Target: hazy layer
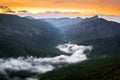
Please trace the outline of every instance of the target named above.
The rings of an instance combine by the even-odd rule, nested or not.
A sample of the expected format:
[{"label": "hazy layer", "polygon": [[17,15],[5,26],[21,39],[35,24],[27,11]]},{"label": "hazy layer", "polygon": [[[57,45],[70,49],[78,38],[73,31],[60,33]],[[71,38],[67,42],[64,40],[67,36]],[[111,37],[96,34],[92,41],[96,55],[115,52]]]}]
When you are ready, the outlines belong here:
[{"label": "hazy layer", "polygon": [[58,67],[64,66],[62,65],[64,64],[68,64],[75,63],[86,60],[87,58],[85,53],[84,55],[84,51],[87,50],[91,51],[92,47],[93,46],[81,46],[74,44],[64,44],[62,45],[63,44],[59,45],[55,48],[57,48],[62,51],[68,53],[66,54],[71,54],[69,55],[62,55],[54,57],[49,57],[41,58],[31,57],[33,56],[25,58],[24,57],[14,58],[4,59],[0,59],[0,72],[4,74],[7,74],[6,70],[10,70],[17,71],[23,70],[35,73],[44,73],[48,71],[50,71]]}]

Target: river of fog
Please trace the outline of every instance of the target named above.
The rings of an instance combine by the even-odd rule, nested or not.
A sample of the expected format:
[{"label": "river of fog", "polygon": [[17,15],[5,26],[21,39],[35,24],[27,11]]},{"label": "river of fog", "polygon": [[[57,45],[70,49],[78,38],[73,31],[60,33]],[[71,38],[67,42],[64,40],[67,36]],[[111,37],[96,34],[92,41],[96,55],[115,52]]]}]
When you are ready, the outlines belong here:
[{"label": "river of fog", "polygon": [[7,78],[5,79],[12,80],[17,80],[19,76],[24,78],[24,80],[36,80],[38,79],[27,78],[34,74],[39,74],[37,73],[41,74],[52,70],[56,68],[62,67],[69,64],[76,63],[83,61],[88,59],[86,55],[92,50],[92,46],[86,46],[80,45],[79,47],[79,45],[67,43],[68,44],[62,44],[57,46],[56,48],[57,48],[61,51],[65,52],[67,54],[65,55],[61,55],[54,57],[47,57],[41,58],[41,57],[39,58],[30,56],[26,58],[24,57],[12,58],[6,59],[2,59],[1,57],[0,62],[0,78],[1,76],[1,75],[5,77]]}]

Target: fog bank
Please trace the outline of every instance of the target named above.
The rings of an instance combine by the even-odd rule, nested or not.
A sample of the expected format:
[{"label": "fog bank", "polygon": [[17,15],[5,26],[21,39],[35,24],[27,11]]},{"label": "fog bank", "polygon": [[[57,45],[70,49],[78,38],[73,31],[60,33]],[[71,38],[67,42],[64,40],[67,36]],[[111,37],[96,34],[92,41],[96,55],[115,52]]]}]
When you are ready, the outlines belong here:
[{"label": "fog bank", "polygon": [[75,44],[71,44],[67,43],[69,44],[62,44],[57,46],[56,48],[57,48],[61,51],[66,52],[66,54],[71,54],[69,55],[61,55],[54,57],[49,57],[41,58],[33,57],[31,56],[26,58],[24,57],[13,58],[5,59],[0,59],[0,73],[8,75],[7,74],[9,73],[7,71],[9,70],[12,71],[10,70],[15,71],[21,71],[21,70],[30,72],[31,73],[44,73],[52,70],[58,67],[64,66],[62,65],[65,64],[69,64],[76,63],[82,61],[87,60],[87,59],[86,55],[88,55],[83,52],[86,50],[92,51],[90,50],[92,50],[92,46],[80,46]]}]

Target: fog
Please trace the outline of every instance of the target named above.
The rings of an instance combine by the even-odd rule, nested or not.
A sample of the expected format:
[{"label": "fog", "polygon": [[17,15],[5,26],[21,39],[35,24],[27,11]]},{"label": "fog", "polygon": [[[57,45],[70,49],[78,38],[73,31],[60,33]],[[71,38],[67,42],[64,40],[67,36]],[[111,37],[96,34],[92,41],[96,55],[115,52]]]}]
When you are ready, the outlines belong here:
[{"label": "fog", "polygon": [[13,58],[5,59],[0,59],[0,73],[5,74],[3,75],[8,75],[8,73],[9,75],[8,70],[13,71],[21,71],[19,70],[27,71],[31,73],[44,73],[52,70],[56,68],[64,66],[65,64],[69,64],[76,63],[86,60],[87,60],[87,59],[86,55],[89,53],[84,53],[85,50],[88,50],[90,52],[92,50],[92,46],[80,46],[75,44],[71,44],[67,43],[69,44],[62,44],[57,46],[56,48],[57,48],[61,51],[65,52],[67,54],[65,55],[60,55],[55,57],[51,57],[39,58],[30,56],[26,58],[24,57]]}]

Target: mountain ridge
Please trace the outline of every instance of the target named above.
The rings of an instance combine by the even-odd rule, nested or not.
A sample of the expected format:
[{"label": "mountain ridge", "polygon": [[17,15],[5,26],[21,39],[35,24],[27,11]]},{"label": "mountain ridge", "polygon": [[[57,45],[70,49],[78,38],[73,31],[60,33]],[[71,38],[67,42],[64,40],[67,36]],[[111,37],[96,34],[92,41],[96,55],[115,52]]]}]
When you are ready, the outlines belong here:
[{"label": "mountain ridge", "polygon": [[72,26],[72,28],[66,30],[66,36],[68,36],[67,38],[72,41],[75,42],[77,42],[77,40],[81,40],[81,41],[93,39],[100,38],[112,37],[118,35],[120,35],[120,24],[116,22],[110,21],[108,21],[102,18],[99,18],[96,16],[93,17],[85,19],[81,22],[76,25],[77,26]]},{"label": "mountain ridge", "polygon": [[[1,46],[0,50],[1,54],[5,55],[8,54],[13,54],[17,56],[23,55],[23,54],[27,56],[28,55],[40,56],[41,55],[49,55],[49,53],[54,53],[52,54],[59,52],[58,50],[54,48],[57,44],[61,42],[61,35],[58,29],[56,28],[51,24],[44,21],[37,20],[33,20],[17,16],[18,15],[1,14],[0,15],[0,42]],[[21,49],[21,55],[19,50],[19,49]],[[1,47],[5,46],[4,47],[4,48]],[[16,53],[14,52],[15,50],[16,52]],[[56,53],[55,55],[57,55]],[[3,57],[5,57],[4,55]],[[17,47],[19,48],[16,48]]]}]

